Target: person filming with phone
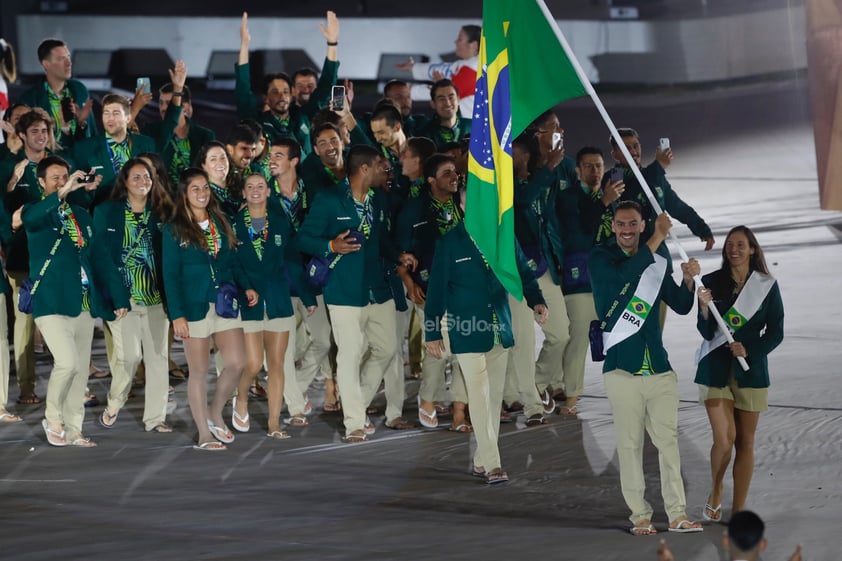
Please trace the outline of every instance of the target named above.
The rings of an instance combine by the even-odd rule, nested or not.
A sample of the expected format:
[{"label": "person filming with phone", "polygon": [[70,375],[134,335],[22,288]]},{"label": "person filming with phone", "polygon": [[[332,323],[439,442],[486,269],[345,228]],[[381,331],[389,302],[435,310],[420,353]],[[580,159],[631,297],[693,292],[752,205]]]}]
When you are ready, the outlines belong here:
[{"label": "person filming with phone", "polygon": [[[663,139],[656,153],[656,160],[645,167],[641,167],[642,146],[637,131],[630,128],[618,128],[617,130],[632,158],[656,197],[661,208],[671,216],[689,227],[692,233],[705,242],[705,251],[711,251],[715,242],[711,229],[692,207],[681,199],[667,180],[664,163],[668,165],[673,159],[668,139]],[[607,192],[613,191],[619,194],[619,198],[613,202],[602,218],[597,241],[601,241],[611,236],[610,225],[614,210],[619,202],[629,200],[635,201],[642,206],[646,228],[642,235],[644,242],[653,234],[655,215],[646,194],[633,173],[628,162],[613,137],[609,138],[612,149],[611,154],[617,164],[607,175]],[[621,192],[617,183],[621,178],[623,186]]]}]

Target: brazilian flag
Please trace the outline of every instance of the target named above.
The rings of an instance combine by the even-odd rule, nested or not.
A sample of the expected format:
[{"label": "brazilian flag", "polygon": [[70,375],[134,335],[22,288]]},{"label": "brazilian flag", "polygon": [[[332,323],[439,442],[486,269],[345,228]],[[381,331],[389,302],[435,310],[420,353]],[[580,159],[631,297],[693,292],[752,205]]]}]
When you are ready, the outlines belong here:
[{"label": "brazilian flag", "polygon": [[511,142],[539,115],[562,101],[586,95],[585,89],[554,31],[555,24],[543,0],[483,0],[483,23],[478,60],[478,67],[471,135],[466,203],[465,226],[503,286],[518,300],[522,299],[522,288],[515,261],[513,192],[514,182]]},{"label": "brazilian flag", "polygon": [[650,309],[650,304],[635,296],[631,300],[627,308],[629,311],[640,317],[645,318],[648,316]]},{"label": "brazilian flag", "polygon": [[747,319],[742,315],[734,308],[732,306],[725,315],[726,322],[730,327],[731,329],[735,331],[740,328],[746,323]]}]

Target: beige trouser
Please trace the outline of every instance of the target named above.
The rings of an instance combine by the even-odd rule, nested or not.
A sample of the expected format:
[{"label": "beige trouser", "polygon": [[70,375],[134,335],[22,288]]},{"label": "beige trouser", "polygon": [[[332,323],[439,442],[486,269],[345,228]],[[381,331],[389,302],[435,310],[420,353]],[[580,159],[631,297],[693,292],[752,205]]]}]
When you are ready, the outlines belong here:
[{"label": "beige trouser", "polygon": [[[370,304],[364,307],[328,305],[334,339],[338,348],[337,361],[337,382],[341,394],[346,436],[357,430],[363,430],[366,417],[365,412],[385,375],[391,374],[386,369],[394,356],[396,344],[395,309],[393,300],[380,304]],[[361,363],[366,339],[370,348],[370,353],[365,363]]]},{"label": "beige trouser", "polygon": [[70,442],[82,437],[82,424],[85,412],[84,401],[89,369],[94,322],[88,311],[82,311],[79,316],[49,315],[36,318],[35,323],[41,332],[53,355],[54,365],[49,378],[47,389],[45,418],[49,424],[63,425],[66,441]]},{"label": "beige trouser", "polygon": [[473,461],[476,468],[482,467],[487,472],[502,467],[498,445],[500,414],[500,409],[508,359],[508,350],[497,344],[491,350],[485,353],[472,353],[456,354],[465,380],[470,406],[471,423],[473,427],[477,445]]},{"label": "beige trouser", "polygon": [[537,390],[535,380],[535,342],[534,313],[528,306],[525,299],[518,301],[509,294],[509,306],[511,311],[514,346],[509,349],[504,398],[509,405],[516,401],[520,401],[524,407],[524,414],[530,416],[543,413],[541,398]]},{"label": "beige trouser", "polygon": [[331,343],[331,327],[322,295],[317,295],[317,308],[311,316],[307,315],[306,307],[299,297],[292,297],[292,303],[296,316],[301,316],[306,329],[309,333],[309,337],[300,337],[310,342],[303,350],[298,344],[298,329],[295,333],[296,341],[294,350],[296,357],[301,356],[300,368],[287,370],[286,378],[291,382],[284,385],[284,398],[291,416],[304,414],[305,403],[304,395],[318,373],[323,362],[327,361]]},{"label": "beige trouser", "polygon": [[581,293],[564,296],[564,299],[570,324],[569,329],[570,337],[564,351],[563,366],[564,386],[565,394],[569,397],[578,397],[584,392],[584,376],[585,364],[589,346],[589,329],[591,321],[597,319],[592,293]]},{"label": "beige trouser", "polygon": [[28,276],[28,272],[15,272],[9,271],[8,275],[10,284],[12,288],[12,294],[14,314],[13,341],[16,374],[21,395],[32,394],[34,390],[36,381],[35,372],[34,339],[34,322],[31,314],[25,314],[19,311],[18,307],[20,287],[24,279]]},{"label": "beige trouser", "polygon": [[548,271],[537,280],[549,311],[548,319],[541,327],[545,337],[535,368],[535,378],[539,392],[543,392],[549,385],[554,388],[561,387],[563,380],[563,361],[564,349],[569,338],[569,322],[564,297],[559,286],[552,281],[549,271]]},{"label": "beige trouser", "polygon": [[676,374],[671,371],[651,376],[636,376],[619,369],[604,373],[606,393],[610,403],[616,432],[617,448],[620,467],[621,490],[625,500],[632,512],[629,518],[633,523],[652,518],[654,508],[644,499],[645,485],[643,467],[644,428],[658,450],[662,496],[669,522],[685,515],[686,501],[681,472],[677,424],[678,395]]},{"label": "beige trouser", "polygon": [[7,321],[6,298],[5,294],[0,293],[0,411],[5,410],[7,405],[9,388],[10,374],[10,360],[8,340],[8,326]]},{"label": "beige trouser", "polygon": [[395,311],[396,342],[394,355],[387,368],[384,377],[384,388],[386,400],[386,421],[388,422],[403,416],[403,405],[406,394],[405,388],[406,384],[404,372],[403,341],[407,338],[412,314],[412,310],[409,306],[407,310]]},{"label": "beige trouser", "polygon": [[[422,363],[422,373],[419,394],[422,400],[430,402],[447,401],[448,397],[446,389],[446,368],[449,362],[451,366],[451,387],[450,396],[452,401],[467,403],[468,398],[464,379],[456,357],[451,354],[449,335],[446,318],[442,318],[440,327],[445,350],[441,359],[437,359],[429,353],[425,353]],[[417,315],[422,326],[424,325],[425,319],[423,307],[413,304]],[[426,330],[422,329],[422,336]],[[425,339],[421,339],[424,345]]]},{"label": "beige trouser", "polygon": [[421,327],[421,320],[417,310],[417,306],[407,298],[407,303],[412,311],[412,314],[409,328],[408,345],[409,359],[411,372],[416,373],[421,371],[425,351],[423,339],[423,331]]},{"label": "beige trouser", "polygon": [[139,362],[143,359],[145,366],[145,398],[143,418],[144,425],[147,431],[165,422],[168,397],[168,349],[169,321],[161,304],[149,306],[133,304],[133,308],[120,320],[108,322],[113,346],[112,358],[110,362],[112,378],[108,395],[108,409],[114,413],[125,405]]}]

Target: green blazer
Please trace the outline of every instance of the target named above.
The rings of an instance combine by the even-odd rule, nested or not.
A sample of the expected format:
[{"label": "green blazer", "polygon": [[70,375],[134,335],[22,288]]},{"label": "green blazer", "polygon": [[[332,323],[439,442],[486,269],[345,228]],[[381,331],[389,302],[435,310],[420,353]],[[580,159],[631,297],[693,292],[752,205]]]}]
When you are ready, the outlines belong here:
[{"label": "green blazer", "polygon": [[[33,317],[52,315],[77,316],[83,311],[82,302],[83,289],[81,273],[83,268],[90,282],[90,311],[92,316],[98,317],[102,315],[102,300],[96,288],[96,277],[90,262],[90,243],[93,233],[91,216],[83,207],[71,206],[84,240],[84,246],[80,249],[65,231],[55,253],[40,282],[34,298]],[[58,211],[61,204],[57,194],[53,193],[41,201],[23,205],[22,220],[27,233],[29,248],[31,277],[35,280],[57,239],[61,225]]]},{"label": "green blazer", "polygon": [[[3,249],[8,255],[9,244],[12,238],[11,222],[9,213],[7,213],[0,198],[0,241],[2,244]],[[0,293],[8,293],[10,288],[9,284],[4,271],[0,275]]]},{"label": "green blazer", "polygon": [[557,206],[564,258],[562,270],[562,289],[565,295],[592,292],[587,265],[590,252],[594,247],[601,216],[605,209],[598,195],[593,194],[580,183],[558,193]]},{"label": "green blazer", "polygon": [[472,119],[457,116],[457,122],[453,130],[441,127],[439,116],[435,115],[421,127],[416,129],[415,136],[427,137],[433,141],[438,149],[442,149],[447,143],[461,140],[471,134]]},{"label": "green blazer", "polygon": [[222,230],[219,250],[215,258],[210,257],[208,251],[186,242],[182,242],[176,225],[171,223],[164,227],[162,240],[163,276],[169,317],[172,321],[183,317],[190,321],[199,321],[205,318],[208,312],[208,304],[216,302],[217,292],[211,273],[212,266],[217,283],[233,282],[244,290],[253,288],[248,278],[243,272],[236,255],[236,251],[229,248],[228,239]]},{"label": "green blazer", "polygon": [[[43,78],[21,95],[17,101],[32,108],[39,107],[45,110],[48,114],[52,115],[50,100],[46,87],[46,78]],[[77,141],[97,135],[96,119],[92,111],[85,122],[86,126],[82,128],[77,126],[74,134],[65,134],[56,128],[57,140],[64,148],[71,148]],[[82,82],[72,79],[68,79],[65,87],[69,90],[70,96],[79,108],[85,104],[90,97],[88,89]]]},{"label": "green blazer", "polygon": [[[651,365],[654,372],[661,373],[672,370],[662,339],[662,333],[657,312],[661,299],[678,314],[687,315],[693,307],[695,290],[689,291],[684,284],[676,284],[671,275],[671,258],[663,243],[658,250],[658,254],[667,259],[668,267],[657,298],[641,329],[636,333],[607,351],[603,367],[603,372],[619,369],[632,373],[639,371],[643,363],[645,348],[649,349]],[[642,241],[636,254],[629,257],[616,245],[616,239],[612,238],[605,243],[594,248],[590,255],[589,265],[595,306],[598,318],[603,319],[627,282],[631,284],[625,295],[620,297],[617,310],[613,316],[615,320],[631,299],[643,272],[654,260],[652,252]]]},{"label": "green blazer", "polygon": [[[666,178],[666,172],[657,160],[641,170],[643,176],[658,201],[660,207],[672,217],[687,225],[693,234],[701,238],[712,237],[711,229],[692,207],[683,201],[673,189]],[[610,224],[614,209],[621,202],[625,200],[633,200],[639,203],[643,210],[643,217],[646,222],[646,227],[641,237],[642,241],[648,240],[654,232],[654,223],[656,216],[640,184],[629,169],[624,169],[623,180],[625,184],[625,190],[619,199],[613,202],[609,211],[609,217],[603,220],[607,228]],[[611,235],[609,227],[608,231],[600,230],[599,241]],[[611,174],[609,169],[606,175]]]},{"label": "green blazer", "polygon": [[[317,303],[311,291],[305,287],[304,273],[300,258],[296,259],[292,254],[297,253],[293,243],[294,234],[288,219],[276,205],[270,204],[267,208],[269,227],[268,234],[263,244],[263,253],[262,260],[258,257],[252,241],[252,236],[245,222],[245,208],[238,214],[236,224],[238,243],[237,255],[240,265],[254,290],[258,293],[259,299],[255,306],[241,306],[241,319],[250,321],[264,319],[264,312],[269,319],[289,317],[294,314],[291,299],[290,283],[294,283],[305,306],[313,306]],[[243,294],[241,302],[246,302]]]},{"label": "green blazer", "polygon": [[[440,325],[446,311],[451,349],[454,354],[488,352],[494,345],[494,323],[492,313],[496,313],[501,343],[506,349],[514,344],[511,315],[508,303],[508,294],[494,274],[488,269],[482,256],[464,226],[464,221],[440,238],[435,250],[425,302],[425,336],[427,341],[442,340]],[[537,305],[545,303],[533,274],[526,263],[522,252],[516,250],[516,258],[528,305],[533,308]]]},{"label": "green blazer", "polygon": [[[14,190],[10,192],[4,192],[3,199],[9,217],[16,211],[25,204],[40,201],[42,197],[42,192],[36,176],[37,164],[31,164],[25,171],[21,179],[15,186]],[[29,270],[29,258],[25,229],[21,228],[14,232],[6,247],[6,271],[24,272]],[[0,162],[0,185],[6,186],[11,177],[17,164],[26,157],[23,148],[17,154],[13,154],[8,158]],[[49,154],[59,156],[70,164],[71,170],[75,169],[73,159],[65,152],[47,153]]]},{"label": "green blazer", "polygon": [[[98,207],[93,219],[94,231],[91,252],[98,257],[92,261],[99,291],[108,305],[103,312],[103,319],[110,321],[116,319],[113,310],[123,308],[132,309],[131,292],[123,280],[123,270],[125,266],[123,259],[126,200],[110,200],[103,203]],[[157,289],[164,296],[163,280],[161,273],[162,247],[162,224],[159,217],[154,213],[150,213],[147,231],[151,238]]]},{"label": "green blazer", "polygon": [[[97,173],[103,175],[103,180],[94,193],[84,192],[85,197],[77,199],[77,204],[84,205],[93,208],[108,198],[116,178],[104,133],[79,142],[74,145],[72,152],[73,157],[77,165],[77,169],[88,170],[94,166],[103,166]],[[155,141],[149,137],[128,132],[131,159],[143,153],[156,151]],[[74,193],[82,193],[80,190]]]},{"label": "green blazer", "polygon": [[[154,140],[156,147],[155,152],[159,153],[166,164],[167,170],[171,171],[175,151],[173,143],[174,132],[184,107],[170,104],[162,121],[147,124],[141,132]],[[194,162],[201,148],[207,143],[215,139],[215,132],[188,119],[188,133],[187,138],[190,145],[190,152],[188,167]],[[180,174],[184,169],[179,169],[175,175]]]},{"label": "green blazer", "polygon": [[[373,221],[369,238],[364,241],[360,250],[340,257],[333,270],[327,285],[323,289],[325,303],[329,304],[364,307],[370,303],[383,303],[392,298],[391,289],[386,279],[385,267],[394,267],[398,260],[398,254],[388,230],[388,210],[385,195],[381,190],[375,188],[372,192],[372,205]],[[345,230],[359,230],[360,221],[347,178],[333,190],[326,190],[316,196],[296,238],[299,250],[305,254],[332,258],[336,255],[329,252],[328,243]]]},{"label": "green blazer", "polygon": [[[767,388],[770,384],[767,355],[782,342],[784,334],[784,311],[779,287],[776,281],[757,312],[739,329],[733,334],[735,341],[742,343],[746,350],[749,370],[745,373],[726,345],[718,347],[705,356],[698,364],[695,380],[698,384],[715,387],[726,387],[732,372],[739,387],[758,388]],[[721,269],[705,275],[702,279],[704,285],[712,290],[716,308],[721,315],[728,311],[736,300],[729,271]],[[711,315],[705,320],[699,311],[697,325],[697,329],[705,339],[712,340],[718,332],[717,324]]]}]

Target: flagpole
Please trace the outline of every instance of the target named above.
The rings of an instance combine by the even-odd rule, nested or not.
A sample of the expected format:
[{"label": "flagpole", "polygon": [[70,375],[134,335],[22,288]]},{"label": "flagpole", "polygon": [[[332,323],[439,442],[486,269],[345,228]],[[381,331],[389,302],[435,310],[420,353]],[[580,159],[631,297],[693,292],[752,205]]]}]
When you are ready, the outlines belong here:
[{"label": "flagpole", "polygon": [[[610,131],[611,135],[643,190],[656,214],[660,215],[663,211],[626,146],[616,127],[589,80],[554,18],[543,0],[535,0],[538,6],[544,14],[572,66],[588,94],[595,103],[596,107]],[[731,333],[720,314],[715,312],[710,314],[726,337],[728,343],[734,343],[734,339]],[[683,261],[689,261],[688,255],[672,230],[669,231],[669,236],[676,246]],[[743,357],[736,357],[744,371],[748,371],[748,364]],[[704,287],[700,275],[694,275],[694,280],[698,286]]]}]

